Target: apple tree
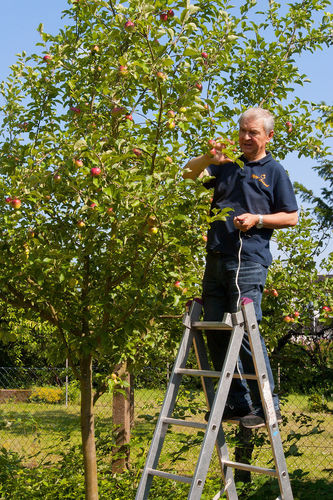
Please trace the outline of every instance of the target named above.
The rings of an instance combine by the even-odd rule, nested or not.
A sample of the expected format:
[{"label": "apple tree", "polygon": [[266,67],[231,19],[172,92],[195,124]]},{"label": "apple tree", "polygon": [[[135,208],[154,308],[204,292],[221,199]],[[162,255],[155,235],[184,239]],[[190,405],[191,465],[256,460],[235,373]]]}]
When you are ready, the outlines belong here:
[{"label": "apple tree", "polygon": [[273,263],[269,271],[263,298],[263,319],[261,327],[269,350],[274,361],[280,363],[288,385],[303,391],[311,387],[332,390],[329,373],[332,369],[331,338],[333,323],[333,282],[332,278],[333,254],[321,260],[321,256],[328,238],[327,233],[310,215],[309,211],[302,211],[298,225],[291,229],[276,231],[275,238],[280,255]]},{"label": "apple tree", "polygon": [[[25,314],[33,314],[53,327],[57,354],[67,358],[81,385],[81,425],[85,473],[86,495],[89,500],[98,498],[93,403],[106,388],[116,367],[125,365],[133,373],[157,354],[175,346],[167,336],[163,316],[180,312],[186,299],[199,294],[210,196],[198,182],[183,181],[180,169],[189,157],[207,151],[208,140],[215,137],[233,138],[239,113],[248,106],[264,105],[277,116],[274,155],[281,158],[289,151],[297,149],[301,155],[314,155],[324,138],[320,107],[296,98],[287,99],[296,86],[306,84],[306,75],[300,74],[294,61],[295,55],[324,48],[330,44],[332,23],[327,0],[304,0],[289,5],[287,10],[272,0],[262,10],[257,12],[256,1],[243,0],[234,8],[228,0],[209,2],[133,0],[125,3],[100,0],[70,0],[65,14],[68,24],[55,35],[48,34],[39,26],[41,40],[37,54],[20,54],[7,81],[1,85],[2,107],[0,158],[1,250],[0,299]],[[108,376],[99,378],[93,391],[93,363],[105,367]],[[238,155],[230,146],[226,151],[233,159]]]}]

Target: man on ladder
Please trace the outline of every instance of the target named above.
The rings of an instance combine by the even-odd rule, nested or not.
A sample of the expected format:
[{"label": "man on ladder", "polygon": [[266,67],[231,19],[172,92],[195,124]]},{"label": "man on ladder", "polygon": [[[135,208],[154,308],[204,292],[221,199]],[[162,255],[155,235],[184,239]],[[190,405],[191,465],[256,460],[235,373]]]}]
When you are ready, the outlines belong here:
[{"label": "man on ladder", "polygon": [[[229,207],[234,210],[233,217],[228,217],[226,221],[213,221],[208,233],[206,267],[203,282],[204,321],[221,321],[225,312],[235,312],[239,309],[240,298],[245,296],[253,300],[258,324],[262,318],[261,307],[261,300],[268,269],[272,259],[268,244],[274,230],[296,225],[298,218],[297,212],[298,208],[291,182],[283,167],[274,160],[270,152],[266,151],[266,147],[274,135],[274,119],[270,112],[262,108],[250,108],[242,114],[239,120],[239,145],[243,155],[239,158],[243,163],[243,168],[230,160],[219,150],[192,159],[186,164],[183,177],[193,179],[206,176],[212,177],[204,185],[209,189],[215,189],[210,211]],[[233,379],[223,416],[223,420],[239,419],[245,428],[259,428],[266,424],[257,382],[252,380]],[[208,346],[215,369],[221,370],[229,342],[229,338],[211,332],[207,338]],[[241,349],[238,369],[246,373],[254,373],[252,357],[247,336],[245,334]],[[274,392],[274,382],[265,344],[261,339],[277,420],[281,420],[278,397]]]}]

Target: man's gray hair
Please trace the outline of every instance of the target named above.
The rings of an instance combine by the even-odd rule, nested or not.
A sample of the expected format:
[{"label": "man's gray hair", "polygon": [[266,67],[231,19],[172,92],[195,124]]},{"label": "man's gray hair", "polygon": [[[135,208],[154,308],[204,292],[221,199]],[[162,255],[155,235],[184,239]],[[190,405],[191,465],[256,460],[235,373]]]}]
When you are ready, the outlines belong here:
[{"label": "man's gray hair", "polygon": [[272,114],[267,110],[263,108],[259,107],[252,107],[243,112],[238,121],[240,125],[244,119],[253,117],[254,118],[261,119],[263,122],[264,128],[267,134],[269,134],[271,130],[274,130],[274,118]]}]

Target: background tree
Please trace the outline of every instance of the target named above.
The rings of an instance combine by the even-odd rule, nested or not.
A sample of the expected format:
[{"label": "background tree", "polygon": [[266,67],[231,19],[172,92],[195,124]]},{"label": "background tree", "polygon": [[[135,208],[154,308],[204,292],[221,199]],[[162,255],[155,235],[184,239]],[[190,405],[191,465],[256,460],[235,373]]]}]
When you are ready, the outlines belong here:
[{"label": "background tree", "polygon": [[[93,402],[108,386],[108,380],[115,367],[125,362],[131,371],[137,370],[167,344],[160,317],[180,310],[187,296],[197,295],[200,285],[209,196],[199,182],[182,181],[179,168],[187,158],[207,150],[207,139],[217,136],[232,137],[240,112],[247,106],[266,105],[277,117],[274,153],[279,159],[295,148],[302,155],[314,155],[324,136],[320,107],[297,99],[286,100],[295,85],[302,85],[307,79],[297,71],[293,55],[327,46],[331,39],[331,15],[323,12],[330,2],[323,0],[305,0],[289,5],[287,13],[277,2],[270,1],[265,11],[256,13],[256,1],[245,1],[236,9],[227,1],[191,4],[187,1],[131,1],[126,4],[100,0],[71,0],[65,14],[69,24],[56,35],[45,34],[40,26],[42,54],[21,54],[1,92],[6,104],[2,107],[0,200],[1,250],[0,298],[7,304],[50,324],[56,335],[58,352],[69,359],[72,368],[81,385],[81,424],[87,499],[97,499],[96,452],[94,438]],[[106,379],[100,378],[94,395],[92,360],[107,368]],[[235,159],[238,153],[227,147],[227,154]],[[313,21],[313,13],[323,13],[318,22]]]},{"label": "background tree", "polygon": [[316,221],[306,212],[301,212],[299,223],[295,228],[276,232],[275,237],[281,255],[273,263],[269,272],[263,299],[263,317],[262,328],[268,348],[275,363],[281,363],[282,380],[285,387],[306,391],[311,388],[327,395],[331,393],[333,381],[332,347],[333,313],[333,288],[332,271],[333,263],[332,254],[321,262],[321,272],[318,271],[317,258],[323,250],[317,241],[322,242],[329,237],[324,229],[319,227]]}]

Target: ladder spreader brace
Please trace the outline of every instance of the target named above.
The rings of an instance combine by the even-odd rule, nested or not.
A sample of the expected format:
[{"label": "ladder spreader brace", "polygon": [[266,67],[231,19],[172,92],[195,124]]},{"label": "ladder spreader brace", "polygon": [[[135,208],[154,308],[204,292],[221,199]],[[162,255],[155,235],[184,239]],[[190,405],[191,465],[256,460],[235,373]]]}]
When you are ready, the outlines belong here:
[{"label": "ladder spreader brace", "polygon": [[[212,500],[217,500],[225,493],[228,500],[238,500],[233,472],[234,468],[277,477],[280,489],[280,500],[293,500],[292,492],[267,373],[254,307],[251,300],[244,298],[239,311],[232,314],[226,313],[221,322],[200,321],[202,306],[199,299],[192,300],[190,308],[183,317],[184,332],[157,423],[136,496],[136,500],[147,500],[154,475],[155,476],[190,484],[188,500],[199,500],[202,494],[213,451],[216,446],[224,487]],[[243,379],[257,379],[266,419],[266,424],[276,469],[259,467],[230,460],[222,423],[222,418],[232,380],[241,376],[234,373],[245,330],[247,331],[256,374],[242,374]],[[159,470],[157,468],[164,441],[169,425],[183,426],[206,430],[193,476],[183,476]],[[200,376],[210,415],[207,423],[195,422],[172,418],[178,392],[183,375]],[[208,335],[210,330],[225,332],[231,332],[229,345],[221,372],[211,370],[203,337],[202,330]],[[185,368],[192,345],[194,348],[198,365],[198,370]],[[215,391],[213,378],[219,379]]]}]

